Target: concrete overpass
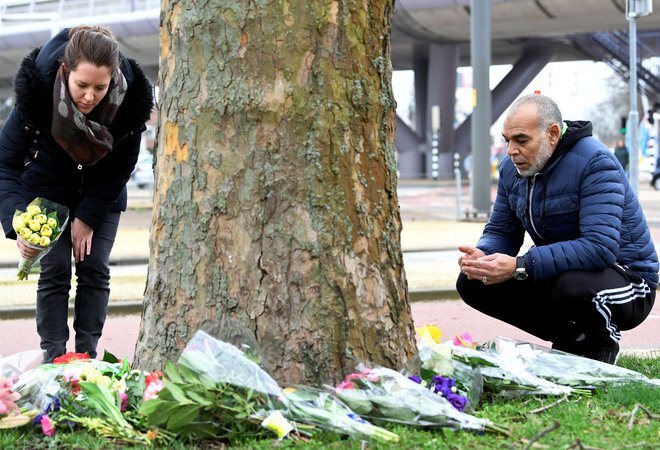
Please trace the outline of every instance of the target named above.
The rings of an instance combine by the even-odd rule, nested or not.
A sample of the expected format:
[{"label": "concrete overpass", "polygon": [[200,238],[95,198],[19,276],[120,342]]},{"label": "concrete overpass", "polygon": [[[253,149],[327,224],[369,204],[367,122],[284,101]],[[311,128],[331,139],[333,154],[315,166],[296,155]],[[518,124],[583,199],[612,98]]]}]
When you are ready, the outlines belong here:
[{"label": "concrete overpass", "polygon": [[[401,176],[429,176],[431,141],[431,105],[440,105],[442,117],[439,138],[440,178],[451,177],[453,163],[452,156],[455,151],[463,157],[471,151],[470,133],[471,117],[454,129],[456,73],[458,67],[471,65],[471,22],[474,15],[471,6],[482,7],[486,0],[397,0],[392,29],[392,62],[394,69],[410,69],[415,71],[416,122],[413,129],[399,119],[397,133]],[[628,75],[627,20],[625,16],[626,0],[492,0],[488,3],[490,36],[490,64],[513,64],[512,70],[492,92],[491,118],[496,119],[548,62],[589,59],[608,62],[625,79]],[[57,30],[80,23],[98,23],[113,28],[125,54],[140,61],[156,81],[158,64],[160,4],[158,0],[0,0],[0,99],[10,95],[13,76],[21,58],[30,49],[43,43]],[[654,70],[643,64],[646,59],[660,54],[660,0],[653,0],[654,14],[637,19],[640,90],[649,97],[660,98],[660,84]]]}]

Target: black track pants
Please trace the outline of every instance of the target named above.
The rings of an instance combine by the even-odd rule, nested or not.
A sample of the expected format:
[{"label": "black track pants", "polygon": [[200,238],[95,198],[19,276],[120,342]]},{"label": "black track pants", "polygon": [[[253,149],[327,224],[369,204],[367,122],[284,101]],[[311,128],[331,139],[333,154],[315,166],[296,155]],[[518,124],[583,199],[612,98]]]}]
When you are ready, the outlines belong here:
[{"label": "black track pants", "polygon": [[586,271],[573,271],[567,272],[552,280],[534,281],[530,279],[520,281],[512,279],[498,284],[485,285],[479,280],[469,280],[462,272],[458,277],[456,287],[462,299],[470,306],[490,316],[508,323],[544,340],[554,342],[575,338],[582,334],[596,347],[609,345],[620,340],[620,331],[632,329],[644,321],[653,307],[656,291],[650,289],[640,276],[626,268],[616,265],[600,272]]}]

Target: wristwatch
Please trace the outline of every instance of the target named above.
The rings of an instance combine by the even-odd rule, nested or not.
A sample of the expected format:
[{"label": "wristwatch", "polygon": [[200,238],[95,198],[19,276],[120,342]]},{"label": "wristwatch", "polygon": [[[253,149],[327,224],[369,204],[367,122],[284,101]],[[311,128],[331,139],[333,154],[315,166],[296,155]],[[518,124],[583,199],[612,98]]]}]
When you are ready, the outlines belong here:
[{"label": "wristwatch", "polygon": [[525,260],[524,256],[518,256],[516,259],[516,268],[512,276],[516,280],[524,280],[528,278],[528,274],[526,270],[525,261]]}]

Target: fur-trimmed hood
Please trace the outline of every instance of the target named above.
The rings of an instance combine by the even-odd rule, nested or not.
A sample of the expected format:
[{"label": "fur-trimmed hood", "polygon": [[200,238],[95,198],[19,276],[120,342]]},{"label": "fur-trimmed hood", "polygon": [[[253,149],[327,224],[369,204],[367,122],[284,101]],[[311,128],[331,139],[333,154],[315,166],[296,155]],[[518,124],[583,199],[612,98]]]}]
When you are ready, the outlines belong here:
[{"label": "fur-trimmed hood", "polygon": [[[63,30],[43,47],[32,50],[22,61],[14,81],[14,88],[16,99],[16,108],[24,121],[29,125],[43,129],[49,129],[52,117],[53,88],[55,77],[65,45],[68,40],[68,29]],[[129,85],[124,99],[110,127],[115,136],[123,134],[128,131],[143,130],[150,117],[154,104],[152,85],[143,70],[135,60],[120,55],[120,68]]]}]

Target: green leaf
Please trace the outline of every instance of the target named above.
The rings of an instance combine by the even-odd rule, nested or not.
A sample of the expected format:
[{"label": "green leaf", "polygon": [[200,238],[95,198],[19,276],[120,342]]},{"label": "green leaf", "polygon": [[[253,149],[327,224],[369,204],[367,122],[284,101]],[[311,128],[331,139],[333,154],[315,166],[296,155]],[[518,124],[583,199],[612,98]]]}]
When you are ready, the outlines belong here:
[{"label": "green leaf", "polygon": [[171,380],[176,383],[183,383],[184,381],[181,376],[176,366],[170,361],[166,361],[165,366],[164,372],[167,377]]},{"label": "green leaf", "polygon": [[157,425],[162,425],[168,422],[172,416],[177,414],[182,405],[175,402],[162,402],[158,408],[152,411],[148,414],[146,414],[147,420],[150,424]]},{"label": "green leaf", "polygon": [[153,398],[155,399],[148,400],[142,403],[139,409],[139,413],[148,416],[152,414],[156,411],[163,407],[167,402],[159,398]]},{"label": "green leaf", "polygon": [[193,390],[189,390],[187,393],[188,397],[195,402],[203,406],[210,406],[214,403],[213,402],[210,398],[206,397],[203,396],[203,393],[199,393]]},{"label": "green leaf", "polygon": [[164,388],[163,390],[167,390],[178,403],[187,404],[191,403],[185,393],[183,389],[176,384],[169,380],[163,380]]},{"label": "green leaf", "polygon": [[115,396],[106,388],[90,382],[80,382],[79,384],[83,392],[86,394],[87,398],[81,402],[85,406],[90,407],[103,414],[107,417],[115,421],[116,424],[127,425],[127,422],[123,416],[115,401]]},{"label": "green leaf", "polygon": [[107,362],[112,364],[117,363],[119,362],[118,358],[113,354],[109,352],[106,350],[104,350],[104,355],[103,353],[102,361]]},{"label": "green leaf", "polygon": [[201,409],[199,405],[187,405],[180,408],[175,415],[170,416],[167,422],[167,429],[173,431],[177,431],[188,426],[198,418],[200,409]]}]

